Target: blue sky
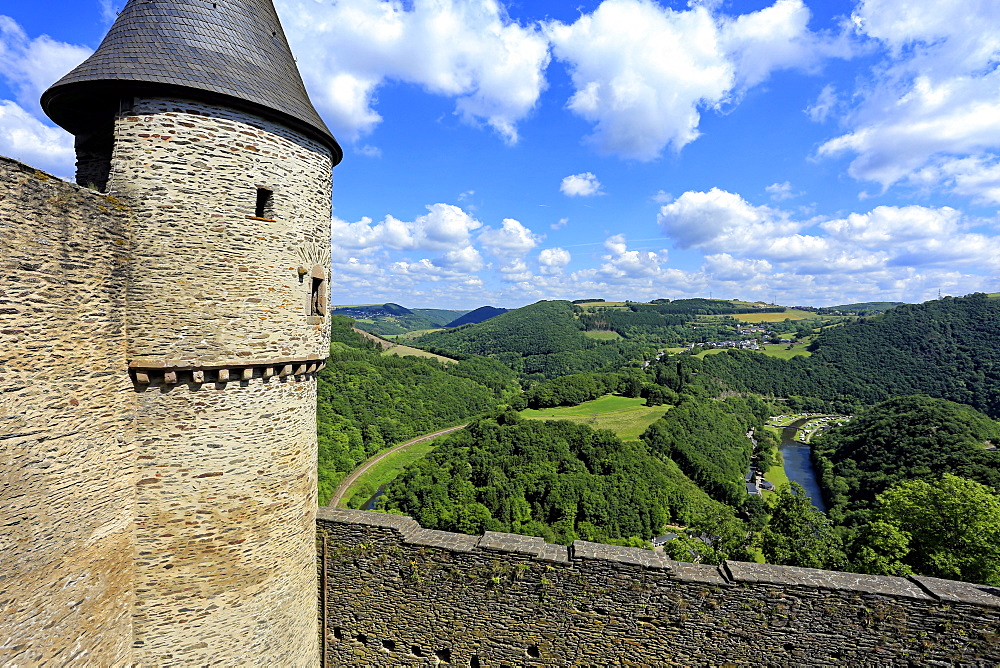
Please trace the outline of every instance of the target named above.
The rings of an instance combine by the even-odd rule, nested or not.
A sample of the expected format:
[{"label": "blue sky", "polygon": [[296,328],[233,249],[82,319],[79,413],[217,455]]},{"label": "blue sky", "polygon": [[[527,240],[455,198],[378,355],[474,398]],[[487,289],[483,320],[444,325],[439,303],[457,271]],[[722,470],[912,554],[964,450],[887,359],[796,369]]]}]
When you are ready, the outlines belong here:
[{"label": "blue sky", "polygon": [[[346,149],[334,178],[333,304],[398,302],[411,307],[472,308],[486,304],[513,307],[544,299],[599,297],[611,300],[708,296],[819,305],[875,300],[924,301],[938,295],[1000,290],[1000,4],[992,0],[818,0],[652,2],[641,0],[495,2],[491,0],[275,0],[314,104]],[[36,99],[47,86],[96,48],[124,0],[0,1],[0,152],[68,178],[72,171],[72,140],[42,115]]]}]

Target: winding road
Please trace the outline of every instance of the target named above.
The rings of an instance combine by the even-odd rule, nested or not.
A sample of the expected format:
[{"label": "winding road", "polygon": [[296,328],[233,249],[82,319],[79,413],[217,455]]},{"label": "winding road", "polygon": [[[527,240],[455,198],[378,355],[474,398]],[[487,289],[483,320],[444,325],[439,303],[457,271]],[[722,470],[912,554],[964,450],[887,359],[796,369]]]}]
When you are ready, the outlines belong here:
[{"label": "winding road", "polygon": [[336,508],[351,485],[372,467],[387,456],[417,443],[436,438],[464,428],[468,424],[463,424],[420,436],[402,443],[375,455],[364,462],[342,480],[326,507]]}]

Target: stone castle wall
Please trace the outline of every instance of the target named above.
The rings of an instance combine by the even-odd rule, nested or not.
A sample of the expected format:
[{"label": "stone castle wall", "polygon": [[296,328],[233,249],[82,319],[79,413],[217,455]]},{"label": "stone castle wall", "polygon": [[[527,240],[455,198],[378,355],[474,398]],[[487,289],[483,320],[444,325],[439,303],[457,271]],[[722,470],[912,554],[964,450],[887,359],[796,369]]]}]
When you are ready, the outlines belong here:
[{"label": "stone castle wall", "polygon": [[358,511],[321,509],[318,518],[320,597],[324,664],[379,666],[419,665],[492,666],[591,665],[935,665],[993,666],[1000,662],[1000,589],[929,578],[893,578],[734,562],[718,567],[673,562],[654,552],[577,541],[571,548],[545,544],[542,539],[488,532],[483,538],[423,529],[408,517]]},{"label": "stone castle wall", "polygon": [[123,372],[125,345],[125,270],[128,263],[128,215],[118,200],[66,183],[10,159],[0,159],[0,528],[0,665],[118,665],[128,662],[132,639],[132,582],[135,451],[133,442],[135,397],[128,375]]},{"label": "stone castle wall", "polygon": [[[329,318],[311,302],[314,281],[328,278],[332,156],[322,145],[248,113],[177,99],[139,99],[117,119],[108,190],[132,206],[135,255],[128,279],[128,360],[135,379],[138,399],[137,443],[135,659],[144,664],[193,663],[309,665],[318,661],[315,624],[316,372],[328,354]],[[265,211],[257,211],[258,188],[273,192]]]},{"label": "stone castle wall", "polygon": [[315,527],[316,497],[315,376],[307,376],[174,386],[152,385],[142,390],[138,429],[140,435],[137,514],[136,608],[135,627],[137,662],[163,666],[181,660],[189,664],[301,666],[317,664],[315,613]]},{"label": "stone castle wall", "polygon": [[[132,205],[135,215],[134,241],[138,256],[129,277],[129,362],[132,367],[164,365],[218,367],[324,359],[328,354],[328,319],[310,316],[311,272],[317,264],[329,272],[332,156],[327,148],[301,135],[251,114],[179,99],[139,99],[116,122],[109,191]],[[255,217],[258,187],[273,191],[272,203],[263,217]]]}]

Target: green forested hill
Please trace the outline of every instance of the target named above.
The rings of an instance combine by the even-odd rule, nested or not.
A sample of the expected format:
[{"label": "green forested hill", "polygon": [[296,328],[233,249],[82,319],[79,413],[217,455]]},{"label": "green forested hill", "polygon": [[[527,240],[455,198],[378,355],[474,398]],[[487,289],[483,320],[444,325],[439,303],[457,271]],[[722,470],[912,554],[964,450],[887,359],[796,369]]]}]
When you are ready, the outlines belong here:
[{"label": "green forested hill", "polygon": [[448,311],[433,309],[410,309],[394,303],[387,303],[378,305],[347,306],[334,309],[331,314],[348,317],[354,319],[358,328],[380,335],[394,335],[416,330],[430,329],[441,326],[465,312],[461,311]]},{"label": "green forested hill", "polygon": [[949,401],[922,396],[907,396],[893,399],[865,410],[848,423],[813,441],[813,455],[820,479],[830,503],[830,515],[838,522],[852,525],[866,522],[877,495],[898,484],[913,480],[936,480],[946,472],[987,485],[1000,492],[1000,451],[985,449],[1000,441],[1000,425],[975,409]]},{"label": "green forested hill", "polygon": [[747,559],[747,532],[765,521],[762,498],[747,495],[743,481],[753,450],[747,431],[760,425],[771,409],[761,400],[732,397],[725,400],[689,399],[653,424],[639,441],[622,441],[611,432],[569,422],[526,420],[511,411],[479,420],[454,435],[388,485],[384,497],[387,508],[411,515],[426,527],[476,534],[486,529],[540,536],[563,544],[578,539],[636,544],[664,531],[667,523],[688,525],[693,533],[713,537],[709,542],[684,538],[681,559],[693,556],[716,563],[725,558]]},{"label": "green forested hill", "polygon": [[824,307],[817,310],[821,313],[836,313],[848,315],[869,315],[884,312],[896,307],[904,304],[904,302],[862,302],[857,303]]},{"label": "green forested hill", "polygon": [[761,425],[770,411],[759,399],[748,400],[734,397],[723,401],[687,401],[677,406],[650,427],[642,437],[653,453],[676,462],[684,473],[716,500],[737,508],[743,506],[747,498],[743,477],[750,463],[752,452],[751,443],[746,434],[752,427]]},{"label": "green forested hill", "polygon": [[415,308],[410,310],[415,314],[423,317],[431,322],[438,327],[443,327],[450,326],[451,322],[469,313],[469,311],[463,310],[433,309],[425,309]]},{"label": "green forested hill", "polygon": [[640,441],[622,442],[610,432],[564,421],[528,421],[511,412],[480,420],[454,434],[387,486],[384,498],[388,508],[411,515],[425,527],[475,534],[491,530],[542,536],[551,541],[567,544],[577,539],[622,542],[644,541],[661,532],[667,521],[688,521],[705,515],[720,514],[735,522],[732,511],[708,498],[673,465],[652,455]]},{"label": "green forested hill", "polygon": [[497,359],[523,375],[537,374],[549,378],[568,374],[591,371],[616,370],[630,360],[643,357],[643,349],[635,343],[619,341],[596,341],[585,336],[581,322],[577,319],[578,307],[566,301],[542,301],[535,304],[510,311],[480,323],[462,326],[452,330],[428,333],[414,340],[412,344],[429,350],[449,353],[482,355]]},{"label": "green forested hill", "polygon": [[458,423],[470,417],[489,412],[512,394],[520,391],[512,373],[497,362],[481,358],[469,358],[458,364],[443,364],[428,358],[385,356],[371,346],[370,342],[351,330],[352,320],[333,315],[333,341],[327,367],[319,374],[318,393],[319,483],[321,502],[330,494],[339,478],[373,454],[391,445],[415,436]]},{"label": "green forested hill", "polygon": [[462,314],[451,321],[447,322],[445,326],[452,328],[467,324],[480,323],[507,312],[508,309],[489,306],[484,306]]},{"label": "green forested hill", "polygon": [[796,395],[874,404],[894,396],[924,394],[970,405],[993,417],[1000,417],[1000,301],[992,300],[980,293],[961,298],[947,298],[922,304],[899,306],[883,314],[824,330],[813,343],[811,356],[782,360],[736,351],[706,357],[697,369],[702,375],[697,382],[712,390],[728,389],[781,397]]}]

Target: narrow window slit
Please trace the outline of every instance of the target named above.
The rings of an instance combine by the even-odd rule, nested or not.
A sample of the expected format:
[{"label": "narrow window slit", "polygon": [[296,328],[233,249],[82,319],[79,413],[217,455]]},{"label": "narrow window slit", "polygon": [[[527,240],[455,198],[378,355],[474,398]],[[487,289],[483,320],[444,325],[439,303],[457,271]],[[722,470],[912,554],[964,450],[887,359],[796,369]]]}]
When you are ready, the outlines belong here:
[{"label": "narrow window slit", "polygon": [[257,193],[255,211],[254,217],[269,219],[273,217],[273,191],[265,188],[257,187]]}]

